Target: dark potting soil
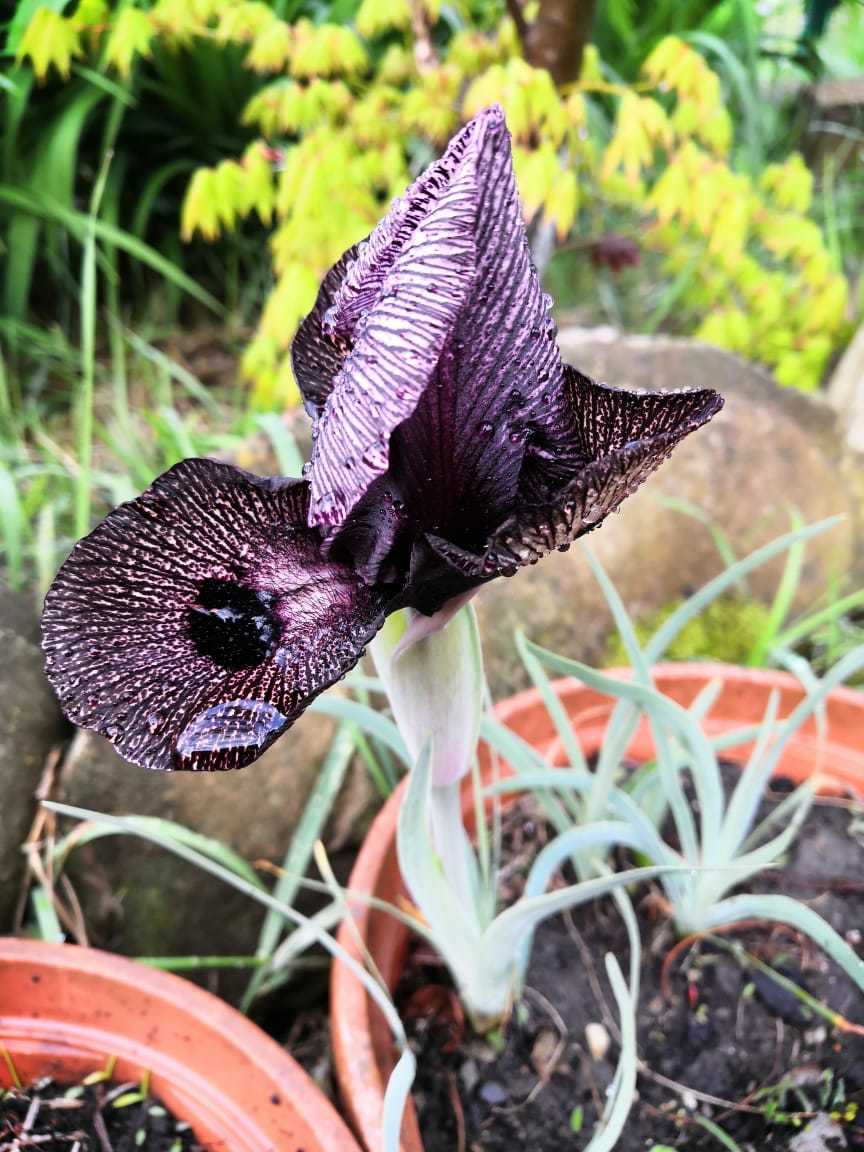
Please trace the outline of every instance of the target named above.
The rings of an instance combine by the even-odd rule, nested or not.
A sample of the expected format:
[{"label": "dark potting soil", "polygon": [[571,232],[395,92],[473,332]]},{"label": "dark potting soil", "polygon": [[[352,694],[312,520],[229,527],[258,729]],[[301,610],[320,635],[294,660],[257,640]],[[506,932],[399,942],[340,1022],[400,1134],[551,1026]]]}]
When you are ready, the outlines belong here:
[{"label": "dark potting soil", "polygon": [[[735,942],[852,1022],[864,1023],[864,998],[847,976],[799,933],[765,924],[720,937],[727,947],[701,940],[672,957],[665,990],[661,980],[663,962],[676,942],[658,888],[646,889],[637,903],[643,951],[638,1020],[640,1071],[636,1100],[616,1152],[665,1152],[668,1148],[715,1152],[724,1145],[702,1125],[702,1117],[721,1128],[742,1152],[832,1152],[836,1148],[864,1148],[864,1033],[841,1032],[756,967],[727,950]],[[602,900],[546,922],[536,932],[525,996],[501,1034],[483,1040],[470,1032],[442,966],[422,945],[415,946],[396,996],[419,1060],[414,1096],[426,1152],[557,1152],[583,1149],[591,1137],[614,1073],[618,1053],[615,1003],[605,974],[604,955],[612,951],[627,974],[627,934],[612,902]],[[839,800],[815,805],[784,869],[766,874],[745,891],[784,892],[808,903],[860,952],[864,927],[864,810]],[[528,866],[551,833],[530,800],[506,814],[504,900],[518,897]]]},{"label": "dark potting soil", "polygon": [[46,1079],[21,1089],[11,1089],[0,1095],[0,1152],[154,1152],[203,1152],[188,1124],[175,1118],[159,1100],[151,1096],[130,1103],[129,1096],[140,1092],[140,1084],[103,1082],[93,1085],[65,1085]]}]

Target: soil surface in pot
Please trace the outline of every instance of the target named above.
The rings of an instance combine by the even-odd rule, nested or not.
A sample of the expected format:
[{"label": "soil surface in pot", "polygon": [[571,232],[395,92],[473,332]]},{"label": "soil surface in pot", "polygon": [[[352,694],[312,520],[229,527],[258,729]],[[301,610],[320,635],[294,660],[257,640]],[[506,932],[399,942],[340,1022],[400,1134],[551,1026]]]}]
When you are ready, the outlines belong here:
[{"label": "soil surface in pot", "polygon": [[[676,943],[658,889],[646,889],[637,902],[643,950],[638,1034],[641,1065],[637,1099],[616,1152],[718,1149],[724,1145],[702,1122],[719,1126],[742,1152],[791,1149],[795,1152],[832,1152],[836,1148],[864,1148],[864,1033],[841,1033],[747,958],[754,957],[786,976],[847,1019],[864,1025],[864,998],[845,974],[799,933],[766,924],[692,944],[672,956],[664,988],[663,963]],[[420,1064],[414,1094],[426,1152],[578,1151],[588,1144],[613,1075],[618,1053],[615,1003],[605,975],[604,954],[613,952],[627,973],[627,935],[611,901],[602,901],[546,922],[536,934],[525,997],[500,1035],[484,1040],[471,1034],[441,963],[421,944],[414,946],[396,998],[410,1031]],[[809,903],[858,949],[864,927],[864,810],[850,803],[828,800],[815,805],[784,869],[764,875],[748,890],[785,892]],[[505,815],[503,900],[518,898],[528,866],[551,833],[531,801],[523,801]],[[747,951],[738,957],[730,948],[738,943]]]},{"label": "soil surface in pot", "polygon": [[42,1080],[21,1089],[11,1089],[0,1096],[0,1150],[6,1152],[119,1152],[203,1152],[188,1124],[175,1118],[159,1100],[151,1096],[141,1097],[140,1083],[60,1084],[51,1080]]}]

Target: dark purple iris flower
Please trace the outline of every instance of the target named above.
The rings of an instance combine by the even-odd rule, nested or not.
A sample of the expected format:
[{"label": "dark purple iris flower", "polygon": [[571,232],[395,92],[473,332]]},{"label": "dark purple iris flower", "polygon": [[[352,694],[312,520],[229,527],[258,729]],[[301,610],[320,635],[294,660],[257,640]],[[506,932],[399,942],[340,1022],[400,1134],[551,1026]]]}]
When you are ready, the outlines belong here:
[{"label": "dark purple iris flower", "polygon": [[73,549],[47,596],[43,620],[47,672],[70,719],[106,735],[125,758],[150,768],[221,769],[245,766],[288,728],[313,698],[352,668],[388,613],[406,605],[432,616],[498,575],[508,575],[599,525],[669,454],[675,444],[718,412],[723,400],[712,390],[644,395],[600,386],[561,362],[549,306],[531,261],[513,176],[509,137],[500,108],[489,109],[468,124],[369,236],[330,270],[292,348],[295,373],[314,426],[314,451],[304,479],[262,479],[211,460],[188,460],[165,473],[138,499],[119,507]]}]

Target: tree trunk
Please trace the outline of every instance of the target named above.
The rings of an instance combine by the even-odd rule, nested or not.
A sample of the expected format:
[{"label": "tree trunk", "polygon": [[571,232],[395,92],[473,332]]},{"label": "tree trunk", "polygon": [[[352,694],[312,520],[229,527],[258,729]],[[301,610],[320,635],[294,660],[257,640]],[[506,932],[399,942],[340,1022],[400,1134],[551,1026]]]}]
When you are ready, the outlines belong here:
[{"label": "tree trunk", "polygon": [[547,69],[557,84],[561,85],[574,81],[579,75],[584,47],[590,38],[595,8],[595,0],[541,0],[538,16],[534,22],[525,29],[523,46],[527,60],[534,66]]}]

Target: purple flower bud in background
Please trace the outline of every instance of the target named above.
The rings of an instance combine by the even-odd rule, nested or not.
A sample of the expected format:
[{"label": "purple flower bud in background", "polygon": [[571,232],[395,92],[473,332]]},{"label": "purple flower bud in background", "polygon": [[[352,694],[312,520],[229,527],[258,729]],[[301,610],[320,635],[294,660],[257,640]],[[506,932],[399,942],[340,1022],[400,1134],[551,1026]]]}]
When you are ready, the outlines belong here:
[{"label": "purple flower bud in background", "polygon": [[312,699],[351,669],[390,611],[409,606],[429,616],[498,575],[509,575],[598,526],[668,456],[675,444],[718,412],[723,400],[713,391],[641,394],[601,386],[560,361],[550,309],[530,257],[513,175],[509,137],[500,108],[490,108],[468,123],[365,241],[348,251],[324,279],[316,305],[299,330],[292,350],[295,373],[314,426],[314,451],[307,480],[260,479],[211,460],[189,460],[165,473],[140,498],[116,509],[72,551],[47,596],[43,622],[47,672],[70,719],[105,734],[127,759],[150,768],[221,769],[248,765],[293,722]]},{"label": "purple flower bud in background", "polygon": [[614,233],[607,233],[592,243],[590,247],[590,255],[591,261],[595,268],[607,267],[614,275],[618,275],[624,268],[639,266],[641,259],[641,251],[639,245],[634,239]]}]

